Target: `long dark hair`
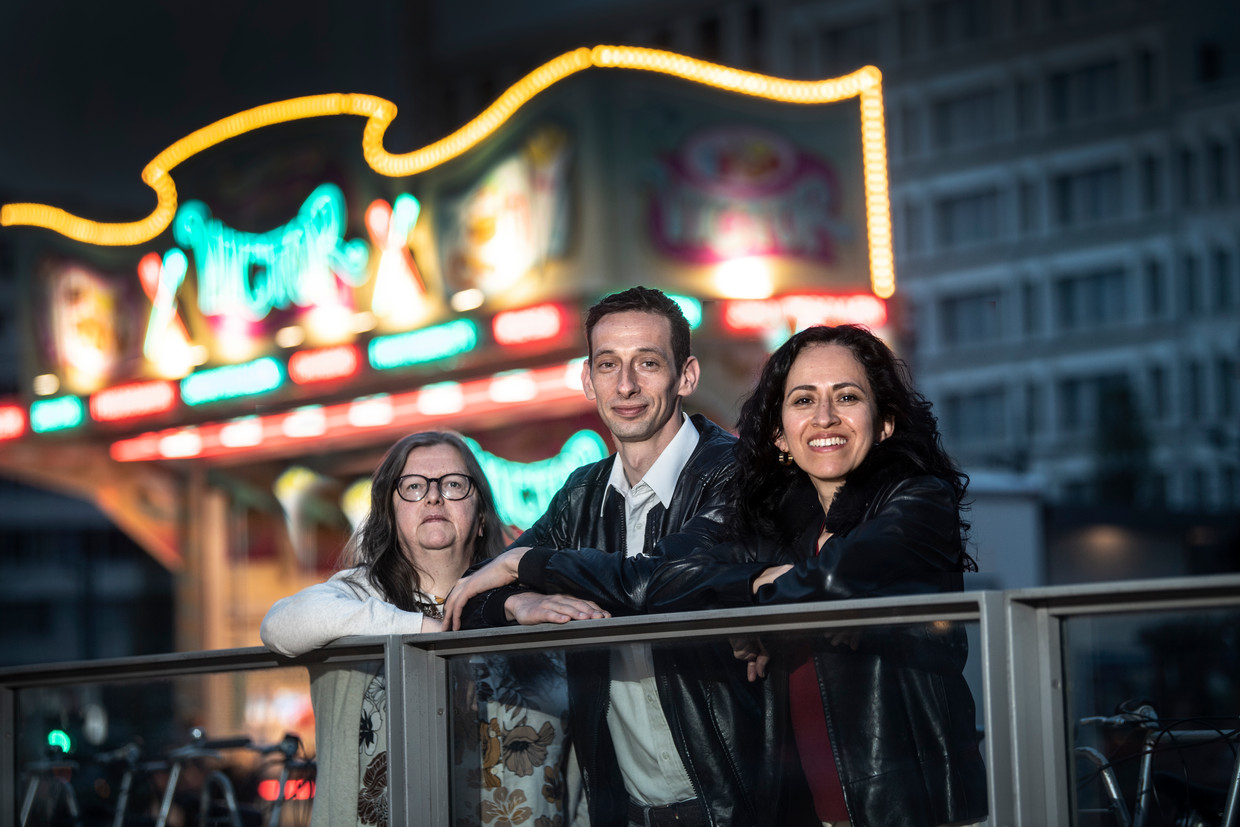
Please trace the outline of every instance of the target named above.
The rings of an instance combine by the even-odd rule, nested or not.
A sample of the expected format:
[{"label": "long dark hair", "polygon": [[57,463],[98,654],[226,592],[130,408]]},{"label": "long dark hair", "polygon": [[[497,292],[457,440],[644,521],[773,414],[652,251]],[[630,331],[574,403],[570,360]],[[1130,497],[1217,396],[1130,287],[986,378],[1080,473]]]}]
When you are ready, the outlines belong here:
[{"label": "long dark hair", "polygon": [[[736,509],[732,532],[755,531],[769,535],[777,534],[777,506],[791,484],[806,475],[798,467],[781,465],[773,441],[781,427],[782,402],[787,378],[798,355],[807,347],[834,344],[847,347],[863,366],[877,407],[876,429],[889,420],[894,422],[893,435],[883,442],[884,449],[898,451],[921,472],[941,478],[953,486],[958,506],[964,504],[969,480],[944,449],[930,401],[914,389],[907,365],[880,339],[866,328],[855,325],[813,326],[796,333],[770,356],[754,389],[743,404],[737,424],[739,441],[735,450],[740,470],[734,482]],[[969,567],[972,561],[962,547],[962,566]],[[969,523],[961,519],[962,538],[967,535]]]},{"label": "long dark hair", "polygon": [[493,495],[486,476],[471,450],[459,436],[449,432],[428,431],[406,435],[390,448],[372,476],[369,512],[347,543],[340,559],[343,568],[359,567],[364,569],[368,580],[386,600],[403,610],[430,613],[437,611],[422,590],[422,574],[401,549],[397,530],[393,494],[410,452],[418,448],[446,444],[456,449],[474,482],[483,522],[481,535],[474,540],[471,566],[502,552],[505,542],[503,528],[495,507]]}]

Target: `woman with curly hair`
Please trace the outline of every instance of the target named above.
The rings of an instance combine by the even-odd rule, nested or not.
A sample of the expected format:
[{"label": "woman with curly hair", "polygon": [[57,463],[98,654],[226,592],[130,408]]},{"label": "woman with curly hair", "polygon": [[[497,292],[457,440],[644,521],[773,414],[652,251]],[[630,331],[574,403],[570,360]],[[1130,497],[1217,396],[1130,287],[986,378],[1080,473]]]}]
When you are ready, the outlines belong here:
[{"label": "woman with curly hair", "polygon": [[[862,326],[810,327],[794,335],[771,355],[741,411],[728,543],[679,559],[633,558],[617,560],[578,551],[524,561],[510,550],[487,567],[542,589],[589,599],[616,615],[962,591],[964,571],[977,569],[965,546],[969,526],[961,514],[969,481],[943,448],[931,403],[914,389],[907,368],[881,339]],[[871,627],[857,633],[773,639],[733,644],[753,680],[768,678],[785,687],[797,749],[819,819],[827,825],[935,827],[976,823],[987,814],[987,779],[978,746],[975,703],[962,673],[968,654],[965,630],[954,623]]]}]

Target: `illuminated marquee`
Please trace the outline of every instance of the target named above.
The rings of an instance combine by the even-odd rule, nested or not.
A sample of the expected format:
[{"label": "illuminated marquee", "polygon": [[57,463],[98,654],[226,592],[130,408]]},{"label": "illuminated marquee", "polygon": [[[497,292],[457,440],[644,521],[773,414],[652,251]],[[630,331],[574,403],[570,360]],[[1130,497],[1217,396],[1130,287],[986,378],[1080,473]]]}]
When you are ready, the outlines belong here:
[{"label": "illuminated marquee", "polygon": [[811,81],[790,80],[727,67],[657,49],[603,45],[569,51],[535,69],[506,90],[480,114],[453,133],[425,147],[400,155],[389,154],[383,147],[384,134],[398,112],[395,104],[379,97],[357,94],[326,94],[280,101],[237,113],[194,132],[165,149],[144,168],[141,179],[156,192],[157,206],[149,216],[136,222],[114,224],[87,220],[46,204],[7,204],[0,208],[0,225],[31,225],[45,227],[82,242],[101,245],[134,245],[150,240],[166,228],[176,213],[177,191],[170,172],[186,159],[219,143],[262,127],[307,118],[343,115],[366,117],[361,150],[369,166],[382,176],[399,177],[416,175],[461,155],[495,132],[532,98],[567,77],[593,67],[623,69],[662,74],[744,95],[797,105],[815,105],[857,99],[860,109],[863,176],[871,284],[876,295],[886,298],[894,294],[895,282],[886,160],[885,122],[880,71],[870,65],[842,77]]}]

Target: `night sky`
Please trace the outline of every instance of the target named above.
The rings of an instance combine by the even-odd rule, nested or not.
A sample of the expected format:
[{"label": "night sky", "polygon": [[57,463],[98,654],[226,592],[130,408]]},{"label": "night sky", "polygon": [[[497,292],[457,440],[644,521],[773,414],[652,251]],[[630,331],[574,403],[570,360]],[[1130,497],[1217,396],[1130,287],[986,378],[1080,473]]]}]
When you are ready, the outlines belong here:
[{"label": "night sky", "polygon": [[402,4],[366,3],[320,0],[292,3],[261,0],[202,3],[131,1],[108,3],[35,0],[4,0],[0,7],[0,203],[25,200],[46,202],[92,217],[91,210],[134,209],[133,220],[142,217],[154,204],[154,195],[140,180],[141,169],[160,151],[197,128],[250,107],[295,96],[336,92],[366,92],[396,101],[401,113],[389,133],[389,147],[402,152],[415,147],[392,144],[415,115],[408,102],[417,25],[410,22]]}]

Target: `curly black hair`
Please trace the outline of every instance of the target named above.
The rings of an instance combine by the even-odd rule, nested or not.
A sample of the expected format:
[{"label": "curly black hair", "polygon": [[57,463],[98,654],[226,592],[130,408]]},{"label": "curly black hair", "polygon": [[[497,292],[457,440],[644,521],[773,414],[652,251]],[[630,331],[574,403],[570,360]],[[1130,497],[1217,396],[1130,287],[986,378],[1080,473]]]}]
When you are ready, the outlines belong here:
[{"label": "curly black hair", "polygon": [[[964,506],[969,479],[944,449],[931,402],[914,389],[908,366],[875,334],[859,325],[812,326],[793,335],[770,356],[753,391],[744,401],[737,424],[738,436],[736,455],[740,469],[734,480],[735,511],[731,529],[734,536],[743,529],[770,535],[778,534],[775,518],[778,503],[794,480],[805,474],[798,467],[781,465],[773,442],[781,428],[782,402],[787,378],[798,355],[808,347],[834,344],[847,347],[863,366],[877,407],[876,429],[889,420],[894,423],[893,435],[884,442],[885,449],[897,451],[923,472],[946,480],[954,489],[958,505]],[[962,566],[971,568],[972,560],[962,547]],[[961,519],[962,537],[967,536],[969,523]]]}]

